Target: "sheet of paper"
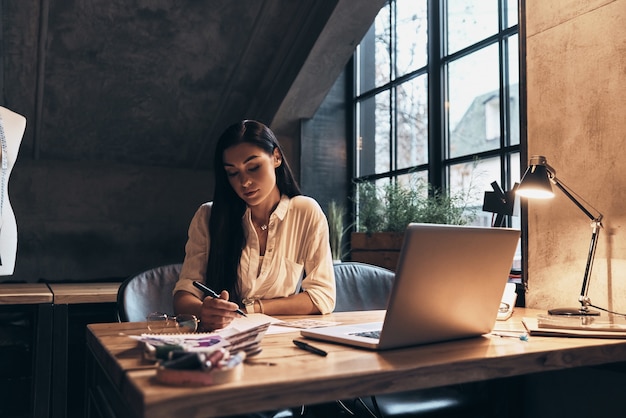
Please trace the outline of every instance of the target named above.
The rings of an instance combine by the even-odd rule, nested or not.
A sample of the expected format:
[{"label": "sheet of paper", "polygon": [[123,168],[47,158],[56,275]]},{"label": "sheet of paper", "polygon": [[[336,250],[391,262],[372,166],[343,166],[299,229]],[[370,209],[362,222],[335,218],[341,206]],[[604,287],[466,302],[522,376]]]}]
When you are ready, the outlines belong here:
[{"label": "sheet of paper", "polygon": [[239,332],[260,325],[267,323],[272,324],[280,322],[280,320],[270,316],[264,314],[258,313],[248,314],[247,317],[240,316],[236,318],[232,321],[230,325],[222,330],[216,332],[220,334],[226,333],[228,334],[232,331]]},{"label": "sheet of paper", "polygon": [[318,328],[331,326],[335,326],[340,324],[340,322],[330,321],[315,319],[310,319],[305,319],[287,321],[283,321],[272,323],[272,325],[277,326],[289,327],[293,328],[302,329]]},{"label": "sheet of paper", "polygon": [[244,329],[252,324],[257,324],[270,323],[270,326],[266,332],[266,335],[286,333],[289,332],[295,332],[299,329],[274,325],[283,321],[274,317],[258,313],[250,314],[246,317],[241,317],[237,318],[226,328],[221,332],[231,332],[228,330],[235,330]]},{"label": "sheet of paper", "polygon": [[497,320],[504,321],[511,317],[513,312],[517,297],[516,289],[516,285],[513,283],[507,283],[502,297],[501,302],[500,308],[497,315]]}]

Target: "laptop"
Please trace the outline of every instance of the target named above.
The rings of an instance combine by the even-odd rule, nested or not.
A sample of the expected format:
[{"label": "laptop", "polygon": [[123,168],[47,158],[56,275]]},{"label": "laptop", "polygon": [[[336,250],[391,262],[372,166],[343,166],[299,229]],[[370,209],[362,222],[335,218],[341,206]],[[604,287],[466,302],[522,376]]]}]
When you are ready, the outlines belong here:
[{"label": "laptop", "polygon": [[384,350],[479,336],[491,331],[495,323],[499,307],[510,272],[521,232],[517,229],[411,223],[406,229],[395,278],[388,302],[384,322],[335,326],[302,330],[301,335],[308,338],[375,350]]}]

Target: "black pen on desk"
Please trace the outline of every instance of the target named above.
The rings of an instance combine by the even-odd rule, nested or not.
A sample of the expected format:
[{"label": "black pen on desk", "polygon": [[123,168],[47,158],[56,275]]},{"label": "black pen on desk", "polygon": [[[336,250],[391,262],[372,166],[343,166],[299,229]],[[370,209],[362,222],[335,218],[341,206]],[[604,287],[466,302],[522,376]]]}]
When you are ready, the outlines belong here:
[{"label": "black pen on desk", "polygon": [[299,348],[321,356],[327,356],[327,352],[322,350],[302,341],[297,340],[293,340],[293,343]]},{"label": "black pen on desk", "polygon": [[[204,292],[205,296],[210,296],[214,298],[220,298],[220,296],[214,291],[202,283],[197,281],[193,281],[193,285],[197,288]],[[245,317],[247,316],[241,309],[237,309],[235,312]]]}]

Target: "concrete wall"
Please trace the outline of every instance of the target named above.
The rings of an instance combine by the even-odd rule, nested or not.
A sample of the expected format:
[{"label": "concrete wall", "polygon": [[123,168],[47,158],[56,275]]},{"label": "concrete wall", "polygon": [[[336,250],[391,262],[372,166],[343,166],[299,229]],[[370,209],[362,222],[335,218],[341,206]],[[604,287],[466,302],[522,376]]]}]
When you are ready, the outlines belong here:
[{"label": "concrete wall", "polygon": [[[369,0],[355,9],[353,0],[295,1],[220,0],[183,2],[107,0],[14,2],[0,0],[0,104],[26,117],[27,127],[9,184],[11,201],[18,223],[18,252],[14,275],[0,277],[0,281],[93,280],[124,277],[161,264],[182,261],[189,221],[199,204],[211,198],[213,145],[225,126],[243,118],[264,121],[274,129],[297,176],[301,179],[302,140],[318,141],[314,134],[301,139],[302,121],[313,117],[385,0]],[[323,179],[324,189],[303,188],[304,192],[318,198],[317,190],[332,190],[337,180],[330,176]],[[309,153],[326,151],[321,144],[308,144],[305,165],[317,157]],[[306,125],[316,133],[315,122]]]},{"label": "concrete wall", "polygon": [[[605,216],[604,228],[601,232],[589,293],[592,302],[596,305],[626,313],[626,213],[624,202],[626,187],[626,116],[626,0],[526,0],[527,64],[528,155],[545,155],[560,179]],[[556,189],[556,198],[548,202],[529,202],[528,211],[528,283],[527,306],[536,308],[577,307],[591,233],[587,217]]]},{"label": "concrete wall", "polygon": [[209,171],[191,170],[128,165],[109,163],[20,160],[20,156],[12,174],[10,184],[11,201],[17,218],[18,228],[18,255],[14,275],[0,279],[34,281],[41,278],[53,280],[96,280],[106,278],[124,277],[155,266],[172,262],[182,262],[189,222],[198,206],[212,197],[212,177]]}]

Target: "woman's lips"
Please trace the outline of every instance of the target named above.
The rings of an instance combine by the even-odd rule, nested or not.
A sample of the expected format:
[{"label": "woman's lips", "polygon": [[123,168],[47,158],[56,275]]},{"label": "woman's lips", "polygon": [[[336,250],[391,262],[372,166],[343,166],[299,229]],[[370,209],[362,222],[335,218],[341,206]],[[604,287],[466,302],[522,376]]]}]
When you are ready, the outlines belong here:
[{"label": "woman's lips", "polygon": [[249,198],[250,197],[254,196],[258,191],[258,188],[257,190],[249,191],[244,192],[244,196]]}]

